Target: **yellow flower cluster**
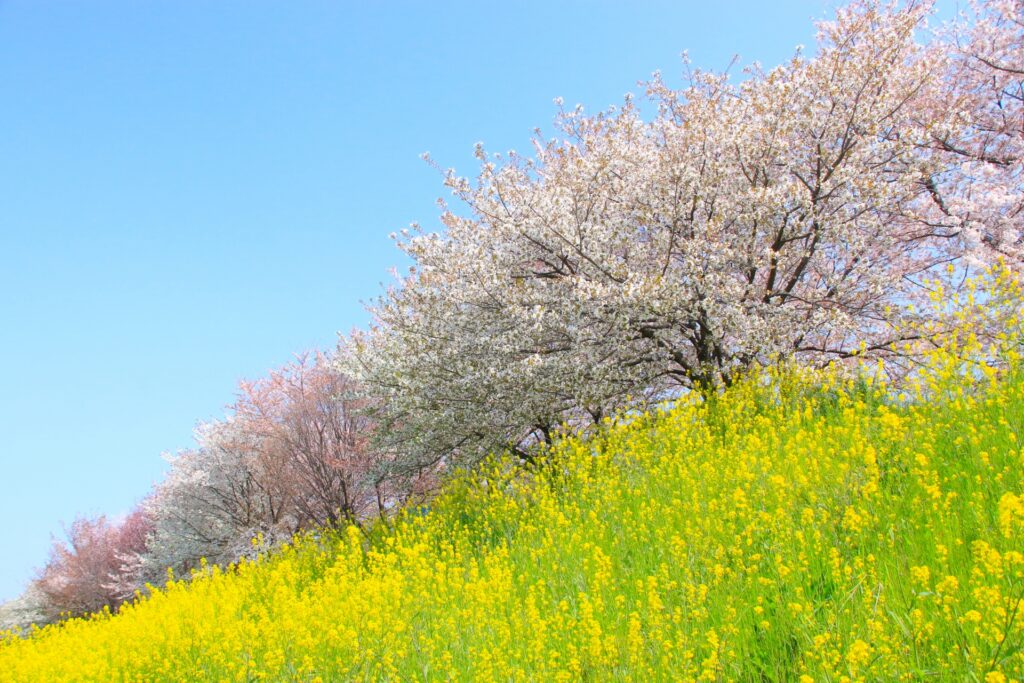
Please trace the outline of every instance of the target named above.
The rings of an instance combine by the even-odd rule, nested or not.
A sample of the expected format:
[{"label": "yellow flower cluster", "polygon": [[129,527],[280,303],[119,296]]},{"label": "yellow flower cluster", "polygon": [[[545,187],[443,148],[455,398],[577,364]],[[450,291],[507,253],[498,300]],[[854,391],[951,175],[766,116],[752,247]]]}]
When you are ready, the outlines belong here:
[{"label": "yellow flower cluster", "polygon": [[596,436],[563,440],[550,449],[542,466],[526,470],[499,459],[454,481],[428,509],[410,511],[365,535],[356,528],[302,536],[259,561],[204,571],[111,614],[74,620],[0,643],[0,681],[376,681],[783,680],[852,682],[857,681],[978,680],[992,683],[1024,679],[1024,443],[1024,371],[1013,357],[999,373],[982,372],[941,352],[920,379],[922,399],[898,399],[879,380],[858,379],[840,370],[783,369],[754,376],[709,399],[684,398],[664,412],[609,421]]}]

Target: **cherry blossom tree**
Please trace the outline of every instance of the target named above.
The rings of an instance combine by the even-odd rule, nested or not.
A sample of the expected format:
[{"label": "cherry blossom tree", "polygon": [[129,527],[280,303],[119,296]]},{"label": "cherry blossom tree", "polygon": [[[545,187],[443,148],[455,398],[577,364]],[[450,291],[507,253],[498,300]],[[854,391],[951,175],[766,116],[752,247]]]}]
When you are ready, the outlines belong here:
[{"label": "cherry blossom tree", "polygon": [[142,558],[148,550],[149,539],[154,530],[154,525],[146,506],[143,502],[115,527],[113,537],[114,557],[118,566],[110,574],[103,586],[110,597],[110,607],[115,608],[124,602],[131,600],[142,587],[139,581]]},{"label": "cherry blossom tree", "polygon": [[996,2],[978,7],[979,20],[922,43],[930,10],[926,2],[897,6],[867,0],[854,3],[820,26],[818,52],[811,59],[800,53],[770,72],[751,66],[737,85],[725,75],[689,70],[688,87],[674,91],[657,76],[646,87],[659,112],[646,122],[632,101],[593,116],[578,108],[559,112],[556,139],[536,138],[534,157],[490,155],[479,145],[480,174],[474,183],[448,170],[444,182],[465,208],[443,210],[443,236],[414,227],[397,240],[415,267],[372,307],[372,329],[352,335],[343,364],[375,398],[378,447],[409,469],[441,462],[472,462],[489,451],[509,447],[530,459],[531,447],[564,424],[587,425],[622,407],[639,407],[682,391],[715,387],[751,365],[793,355],[815,364],[862,354],[893,358],[929,315],[929,295],[937,284],[955,289],[974,268],[1001,256],[1017,258],[1021,241],[1020,2]]},{"label": "cherry blossom tree", "polygon": [[372,458],[368,445],[371,423],[359,409],[352,382],[345,374],[338,372],[323,354],[302,354],[294,362],[258,381],[241,383],[239,399],[232,407],[237,430],[256,445],[263,468],[274,471],[273,479],[282,498],[293,511],[302,526],[363,520],[383,505],[383,491],[374,486],[368,477]]},{"label": "cherry blossom tree", "polygon": [[106,607],[115,609],[133,593],[124,589],[125,584],[130,582],[133,569],[131,559],[144,551],[150,527],[146,514],[142,509],[137,509],[119,523],[113,523],[102,516],[94,519],[82,518],[75,520],[67,531],[67,542],[56,540],[52,546],[49,560],[33,584],[34,591],[41,596],[41,612],[45,620],[52,621],[63,615],[77,616],[101,610]]},{"label": "cherry blossom tree", "polygon": [[262,537],[269,543],[287,538],[298,529],[298,522],[275,479],[275,471],[267,468],[259,456],[258,441],[240,429],[233,419],[199,425],[195,435],[197,447],[167,457],[171,468],[146,501],[146,509],[153,521],[153,530],[138,564],[138,584],[163,585],[169,567],[180,574],[198,567],[203,557],[213,564],[228,564],[253,553],[252,539]]}]

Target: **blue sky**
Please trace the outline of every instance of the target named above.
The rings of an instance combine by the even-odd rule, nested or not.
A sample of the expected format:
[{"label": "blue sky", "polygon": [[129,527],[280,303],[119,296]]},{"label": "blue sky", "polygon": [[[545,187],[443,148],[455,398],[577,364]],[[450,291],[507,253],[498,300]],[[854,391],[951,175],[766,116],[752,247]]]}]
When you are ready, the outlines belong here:
[{"label": "blue sky", "polygon": [[617,103],[657,68],[677,83],[682,49],[701,67],[723,68],[734,52],[772,66],[814,39],[811,18],[825,16],[832,3],[823,0],[686,2],[319,3],[313,2],[23,2],[0,2],[0,232],[0,601],[15,596],[45,558],[51,535],[79,514],[124,514],[162,474],[161,452],[189,446],[195,421],[220,416],[240,378],[260,376],[305,348],[333,345],[337,333],[367,322],[361,302],[374,297],[402,257],[386,236],[413,221],[436,227],[440,178],[418,156],[426,150],[442,165],[473,173],[472,146],[482,140],[491,151],[527,150],[531,128],[551,124],[555,96],[596,109]]}]

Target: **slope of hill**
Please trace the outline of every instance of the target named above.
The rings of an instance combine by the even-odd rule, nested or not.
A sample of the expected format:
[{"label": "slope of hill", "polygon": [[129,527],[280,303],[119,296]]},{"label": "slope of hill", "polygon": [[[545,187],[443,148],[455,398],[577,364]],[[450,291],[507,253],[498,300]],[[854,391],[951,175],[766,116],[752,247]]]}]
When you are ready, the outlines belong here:
[{"label": "slope of hill", "polygon": [[838,374],[791,370],[747,379],[710,401],[685,400],[664,413],[611,423],[590,440],[564,439],[532,472],[498,461],[452,483],[430,509],[373,530],[370,541],[357,529],[307,536],[259,561],[177,582],[117,614],[72,621],[0,644],[0,679],[5,681],[336,680],[980,680],[992,683],[1019,678],[1024,670],[1024,551],[1024,450],[1024,375],[1013,368],[1001,376],[940,358],[917,392],[896,396],[869,380],[846,380]]}]

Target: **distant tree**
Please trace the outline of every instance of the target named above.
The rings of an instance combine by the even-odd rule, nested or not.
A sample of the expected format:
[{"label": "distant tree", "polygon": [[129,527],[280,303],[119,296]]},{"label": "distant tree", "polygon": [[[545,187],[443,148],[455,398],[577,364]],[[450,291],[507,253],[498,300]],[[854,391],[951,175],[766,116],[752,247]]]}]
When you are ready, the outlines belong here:
[{"label": "distant tree", "polygon": [[42,614],[48,621],[66,614],[77,616],[98,611],[106,607],[115,609],[132,593],[124,591],[123,586],[131,581],[132,559],[144,551],[150,526],[145,513],[140,509],[134,511],[121,523],[112,523],[102,516],[94,519],[82,518],[76,519],[67,531],[67,541],[55,540],[48,561],[33,584],[34,589],[42,598]]},{"label": "distant tree", "polygon": [[255,444],[259,459],[265,468],[274,472],[274,483],[302,526],[362,520],[383,505],[383,499],[369,476],[373,458],[368,446],[372,424],[359,408],[352,380],[335,369],[323,354],[301,354],[296,361],[255,382],[242,382],[237,402],[231,406],[237,431],[250,443]]},{"label": "distant tree", "polygon": [[752,66],[737,85],[725,75],[690,70],[688,87],[673,91],[657,75],[647,88],[658,114],[646,122],[629,98],[621,108],[590,116],[578,108],[559,113],[556,140],[536,139],[534,157],[489,155],[478,146],[481,169],[475,184],[448,170],[445,184],[466,208],[443,211],[444,235],[405,230],[398,243],[416,265],[373,307],[372,329],[352,336],[345,365],[375,400],[378,447],[411,469],[446,460],[472,462],[490,451],[510,447],[529,459],[532,444],[549,439],[562,423],[585,425],[621,408],[731,381],[736,372],[784,356],[818,363],[860,355],[895,358],[930,319],[929,296],[938,283],[953,292],[976,266],[1020,257],[1022,233],[1021,1],[996,1],[977,6],[975,19],[922,44],[930,5],[921,1],[899,6],[865,0],[853,3],[819,26],[819,50],[810,59],[801,53],[769,72]]},{"label": "distant tree", "polygon": [[267,468],[259,456],[258,443],[232,420],[202,424],[195,433],[197,447],[167,457],[171,468],[146,501],[147,512],[153,521],[153,529],[138,567],[139,583],[164,584],[168,567],[180,573],[198,567],[202,558],[218,564],[227,564],[253,553],[252,539],[262,535],[268,543],[287,537],[298,529],[298,520],[292,515],[290,505],[276,479],[276,472]]},{"label": "distant tree", "polygon": [[24,592],[16,598],[0,604],[0,640],[7,634],[17,636],[26,634],[33,624],[42,625],[49,621],[48,610],[45,599],[34,584],[30,584]]},{"label": "distant tree", "polygon": [[134,510],[115,527],[113,539],[114,551],[117,567],[111,574],[104,586],[111,599],[110,606],[115,607],[126,601],[131,600],[142,587],[139,581],[141,559],[147,551],[150,537],[155,527],[151,518],[144,504]]}]

